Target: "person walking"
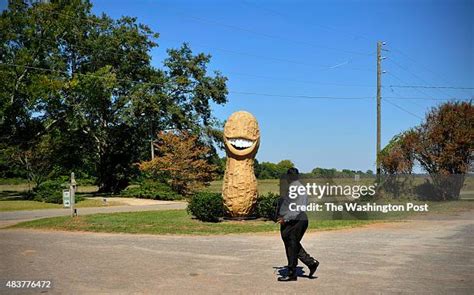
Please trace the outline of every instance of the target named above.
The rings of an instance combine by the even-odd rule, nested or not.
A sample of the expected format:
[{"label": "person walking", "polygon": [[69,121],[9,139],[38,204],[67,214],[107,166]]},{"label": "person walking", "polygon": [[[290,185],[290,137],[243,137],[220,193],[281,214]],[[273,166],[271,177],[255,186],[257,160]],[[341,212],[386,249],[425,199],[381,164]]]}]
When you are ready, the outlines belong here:
[{"label": "person walking", "polygon": [[[298,259],[302,261],[309,269],[309,277],[312,278],[320,263],[307,253],[301,244],[302,239],[308,226],[308,218],[305,211],[300,208],[308,204],[308,198],[307,194],[300,194],[289,196],[290,188],[296,186],[296,187],[303,186],[299,180],[299,171],[295,168],[290,168],[287,172],[286,179],[288,186],[288,190],[281,196],[278,208],[277,221],[280,225],[280,229],[281,237],[284,243],[288,264],[288,271],[286,276],[279,277],[278,281],[284,282],[297,280],[296,268],[298,263]],[[298,192],[298,189],[292,189],[293,192]]]}]

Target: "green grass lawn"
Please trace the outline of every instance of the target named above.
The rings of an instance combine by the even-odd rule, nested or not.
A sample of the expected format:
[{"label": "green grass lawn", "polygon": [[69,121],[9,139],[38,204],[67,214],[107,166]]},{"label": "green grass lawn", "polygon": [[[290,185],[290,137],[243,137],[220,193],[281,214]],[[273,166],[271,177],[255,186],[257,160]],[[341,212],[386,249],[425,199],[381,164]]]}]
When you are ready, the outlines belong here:
[{"label": "green grass lawn", "polygon": [[[68,216],[49,218],[25,222],[12,226],[14,228],[24,228],[78,231],[105,232],[112,233],[157,234],[192,234],[199,235],[268,232],[275,232],[279,231],[279,226],[271,221],[256,220],[246,221],[225,221],[217,223],[206,223],[195,219],[184,210],[167,210],[165,211],[152,211],[100,214],[86,215],[73,218]],[[391,218],[383,220],[318,220],[310,219],[309,230],[330,230],[363,226],[373,223],[402,221],[407,217],[418,217],[415,213],[392,216],[397,218]],[[474,210],[474,201],[453,201],[447,202],[430,203],[430,213],[423,213],[419,216],[429,214],[452,214]]]},{"label": "green grass lawn", "polygon": [[[254,220],[252,221],[227,221],[216,223],[208,223],[202,222],[193,218],[184,210],[168,210],[164,211],[153,211],[86,215],[73,218],[67,216],[42,219],[20,223],[11,227],[18,228],[51,229],[56,230],[123,233],[146,234],[194,234],[198,235],[219,234],[245,233],[268,232],[275,232],[279,231],[279,225],[271,221]],[[322,221],[310,222],[309,228],[315,230],[327,230],[361,226],[374,222],[375,221],[352,220],[326,220]]]},{"label": "green grass lawn", "polygon": [[[0,212],[5,211],[29,210],[44,209],[59,209],[64,207],[60,204],[56,204],[25,200],[2,200],[0,203]],[[101,200],[93,199],[86,199],[76,204],[76,208],[95,207],[102,207],[103,205]],[[116,201],[108,201],[108,206],[124,205],[123,203]]]},{"label": "green grass lawn", "polygon": [[[258,191],[260,195],[268,194],[268,192],[279,193],[279,179],[265,179],[261,180],[258,180]],[[2,183],[0,180],[0,192],[23,192],[31,189],[31,185],[27,183],[19,183],[18,181],[10,184],[8,183]],[[474,194],[474,177],[468,177],[465,182],[465,186],[461,192],[461,195],[466,198],[471,198]],[[212,181],[208,187],[203,188],[203,191],[208,191],[217,193],[221,193],[222,189],[222,180],[216,180]],[[97,186],[89,185],[79,185],[77,193],[89,194],[97,192],[98,188]],[[343,178],[345,179],[334,179],[335,183],[350,184],[354,184],[353,179]],[[358,184],[368,184],[373,180],[368,178],[366,179],[361,179],[361,182]],[[420,182],[422,180],[418,179],[416,181]],[[132,187],[137,185],[131,185]],[[470,194],[469,196],[466,194]]]},{"label": "green grass lawn", "polygon": [[[262,180],[258,180],[258,191],[260,195],[265,194],[269,192],[271,192],[279,194],[279,179],[264,179]],[[221,180],[215,180],[210,183],[210,186],[203,189],[204,191],[208,191],[216,193],[221,193],[222,191],[222,187],[223,181]]]},{"label": "green grass lawn", "polygon": [[20,200],[15,200],[13,201],[0,201],[0,212],[5,211],[27,210],[43,209],[47,209],[62,208],[62,205],[49,203],[38,202],[34,201]]}]

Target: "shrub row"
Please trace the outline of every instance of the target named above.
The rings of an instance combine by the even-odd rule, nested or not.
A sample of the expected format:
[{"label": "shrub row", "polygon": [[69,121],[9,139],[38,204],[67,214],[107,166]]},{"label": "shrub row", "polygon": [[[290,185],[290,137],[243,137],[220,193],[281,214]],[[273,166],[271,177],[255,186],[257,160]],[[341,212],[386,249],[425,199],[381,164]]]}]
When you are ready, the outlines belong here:
[{"label": "shrub row", "polygon": [[[187,212],[202,221],[209,222],[218,222],[220,218],[224,217],[225,213],[222,195],[218,193],[202,192],[194,195],[188,203]],[[259,196],[255,207],[254,216],[270,220],[274,220],[279,197],[277,194],[269,193],[267,195]]]},{"label": "shrub row", "polygon": [[131,187],[124,190],[119,194],[125,197],[132,197],[149,199],[162,200],[178,200],[184,197],[178,193],[174,192],[170,187],[170,186],[164,183],[150,180],[147,180],[142,182],[139,186],[135,187]]},{"label": "shrub row", "polygon": [[[132,187],[122,191],[120,195],[127,197],[132,197],[161,200],[176,200],[184,198],[181,195],[173,191],[167,184],[159,182],[149,181],[144,181],[142,184],[136,187]],[[68,188],[67,178],[57,178],[59,179],[45,181],[36,188],[25,194],[25,199],[50,203],[62,204],[62,190]],[[75,198],[76,203],[85,199],[84,197],[78,196],[76,193]]]},{"label": "shrub row", "polygon": [[[68,188],[67,184],[59,180],[50,180],[44,182],[27,194],[27,198],[31,200],[49,203],[62,204],[62,194],[63,190]],[[76,194],[75,197],[75,201],[76,203],[85,199],[83,197]]]}]

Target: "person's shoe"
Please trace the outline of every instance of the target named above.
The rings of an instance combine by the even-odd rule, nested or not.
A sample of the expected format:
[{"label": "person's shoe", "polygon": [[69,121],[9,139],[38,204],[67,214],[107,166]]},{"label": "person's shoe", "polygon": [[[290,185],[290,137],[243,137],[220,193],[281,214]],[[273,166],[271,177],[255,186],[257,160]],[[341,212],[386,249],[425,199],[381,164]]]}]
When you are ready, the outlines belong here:
[{"label": "person's shoe", "polygon": [[285,276],[279,277],[277,280],[281,282],[295,281],[297,280],[297,276],[296,271],[292,269],[288,269],[288,274]]},{"label": "person's shoe", "polygon": [[317,269],[319,265],[319,261],[315,260],[315,263],[310,266],[308,266],[309,270],[310,270],[309,274],[309,278],[313,278],[313,275]]},{"label": "person's shoe", "polygon": [[297,281],[297,277],[298,276],[295,275],[291,276],[279,277],[277,280],[281,282],[296,281]]}]

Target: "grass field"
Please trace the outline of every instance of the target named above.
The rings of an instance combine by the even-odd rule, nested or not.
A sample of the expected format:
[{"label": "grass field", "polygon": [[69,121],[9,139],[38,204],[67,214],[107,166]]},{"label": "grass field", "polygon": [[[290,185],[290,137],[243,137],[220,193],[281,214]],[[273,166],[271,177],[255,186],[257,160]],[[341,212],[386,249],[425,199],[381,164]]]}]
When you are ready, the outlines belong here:
[{"label": "grass field", "polygon": [[[153,211],[86,215],[73,218],[69,217],[58,217],[43,219],[21,223],[14,226],[16,228],[28,228],[79,231],[106,232],[119,233],[150,234],[194,234],[198,235],[217,234],[247,233],[264,232],[278,232],[279,226],[271,221],[263,221],[259,220],[249,221],[227,221],[216,223],[206,223],[195,219],[188,215],[185,210],[168,210],[166,211]],[[326,220],[322,221],[310,222],[309,228],[315,230],[328,230],[367,225],[375,221],[353,220]]]},{"label": "grass field", "polygon": [[[266,179],[264,180],[258,180],[258,191],[260,195],[265,194],[269,193],[267,192],[279,193],[279,179]],[[210,186],[203,189],[204,191],[208,191],[216,193],[221,193],[223,181],[221,180],[218,180],[211,182]]]},{"label": "grass field", "polygon": [[[119,233],[150,234],[193,234],[197,235],[242,233],[275,232],[279,230],[278,225],[271,221],[258,220],[242,221],[225,221],[217,223],[202,222],[187,214],[186,210],[167,210],[165,211],[151,211],[86,215],[73,218],[68,216],[48,218],[25,222],[12,226],[16,228],[24,228],[56,230]],[[454,201],[446,202],[429,203],[430,213],[423,213],[397,214],[385,220],[320,220],[310,219],[309,230],[328,230],[363,226],[373,223],[402,221],[408,217],[418,218],[429,214],[435,221],[439,213],[443,216],[468,211],[474,211],[474,201]]]},{"label": "grass field", "polygon": [[[58,208],[62,208],[61,205],[30,201],[21,200],[18,196],[20,192],[26,191],[31,187],[26,183],[22,183],[18,180],[11,184],[8,184],[4,182],[0,182],[0,211],[27,210]],[[279,193],[279,179],[268,179],[266,180],[258,180],[258,190],[260,195],[267,194],[268,192]],[[461,192],[461,199],[474,199],[474,177],[470,177],[466,179],[464,191]],[[211,182],[210,186],[203,189],[205,191],[220,193],[222,189],[222,180],[219,180]],[[97,186],[78,186],[78,193],[88,196],[97,191]],[[78,203],[78,207],[99,207],[103,205],[99,200],[85,200],[85,201]],[[352,179],[340,179],[339,181],[354,183]],[[120,203],[112,202],[108,205],[121,205]],[[368,181],[368,179],[361,179],[362,182]]]},{"label": "grass field", "polygon": [[[267,180],[258,180],[258,186],[259,192],[264,194],[268,192],[279,193],[279,179],[269,179]],[[16,183],[18,182],[12,184],[0,183],[0,192],[21,192],[28,191],[32,187],[27,183]],[[213,192],[221,192],[222,188],[222,180],[217,180],[212,182],[211,182],[210,186],[203,189],[203,190]],[[86,186],[78,186],[78,193],[92,193],[97,192],[98,186],[88,185]]]},{"label": "grass field", "polygon": [[[5,200],[0,202],[0,212],[5,211],[29,210],[44,209],[59,209],[64,207],[60,204],[56,204],[25,200]],[[102,207],[103,205],[101,200],[93,199],[86,199],[77,203],[76,206],[77,208],[94,207]],[[108,201],[108,206],[125,205],[117,201]]]},{"label": "grass field", "polygon": [[[258,180],[258,188],[259,194],[267,194],[268,192],[279,193],[279,179],[265,179],[261,180]],[[14,183],[8,184],[0,181],[0,192],[23,192],[31,189],[31,184],[18,182],[20,181],[15,179]],[[210,185],[202,190],[219,193],[222,191],[222,180],[215,180],[210,183]],[[461,194],[465,194],[474,190],[474,177],[471,176],[466,178]],[[78,186],[78,193],[88,194],[97,192],[98,187],[93,185],[86,185],[84,186]],[[356,184],[354,181],[352,178],[339,178],[341,179],[334,178],[334,184]],[[374,180],[370,178],[362,178],[357,184],[370,185]],[[416,178],[414,183],[423,183],[423,178]]]},{"label": "grass field", "polygon": [[[28,191],[31,187],[26,183],[20,183],[17,181],[12,184],[0,184],[0,211],[30,210],[62,208],[62,205],[39,202],[33,201],[21,200],[20,192]],[[261,194],[264,193],[270,192],[278,193],[279,189],[279,180],[259,180],[259,190]],[[77,208],[86,207],[102,207],[102,201],[87,199],[77,204]],[[97,192],[97,186],[78,186],[78,193],[86,196],[90,196],[90,194]],[[222,188],[222,180],[212,182],[210,186],[203,190],[220,193]],[[116,201],[109,201],[109,206],[120,205],[124,205]]]}]

